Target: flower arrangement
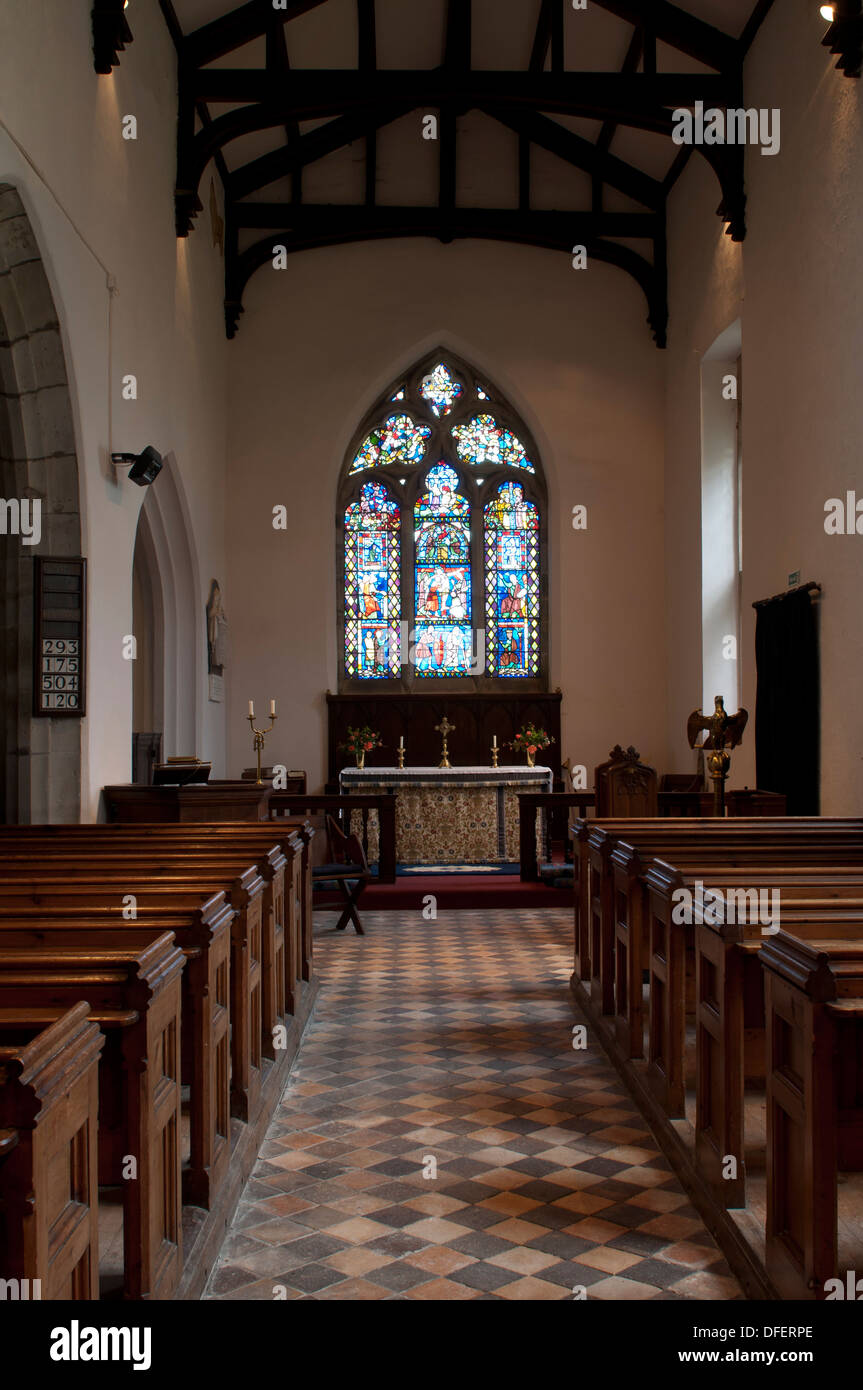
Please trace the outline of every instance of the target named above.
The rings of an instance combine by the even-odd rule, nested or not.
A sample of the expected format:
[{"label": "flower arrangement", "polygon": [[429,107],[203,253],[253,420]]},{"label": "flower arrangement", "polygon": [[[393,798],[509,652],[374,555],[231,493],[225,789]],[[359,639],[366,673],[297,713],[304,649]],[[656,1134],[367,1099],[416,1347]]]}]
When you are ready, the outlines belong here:
[{"label": "flower arrangement", "polygon": [[382,740],[379,733],[368,726],[363,726],[356,728],[349,726],[347,730],[347,736],[344,742],[339,745],[340,748],[355,755],[358,768],[363,768],[366,753],[382,746]]},{"label": "flower arrangement", "polygon": [[526,753],[528,766],[533,766],[536,752],[547,747],[554,741],[543,728],[530,724],[519,730],[509,745],[513,750]]}]

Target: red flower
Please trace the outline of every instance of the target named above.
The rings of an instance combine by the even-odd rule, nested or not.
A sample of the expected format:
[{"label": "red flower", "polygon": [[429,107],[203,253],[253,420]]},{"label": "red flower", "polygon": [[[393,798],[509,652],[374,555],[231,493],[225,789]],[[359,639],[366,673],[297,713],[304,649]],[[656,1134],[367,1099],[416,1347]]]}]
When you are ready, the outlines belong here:
[{"label": "red flower", "polygon": [[365,750],[368,751],[373,749],[374,745],[372,741],[367,741],[364,745]]}]

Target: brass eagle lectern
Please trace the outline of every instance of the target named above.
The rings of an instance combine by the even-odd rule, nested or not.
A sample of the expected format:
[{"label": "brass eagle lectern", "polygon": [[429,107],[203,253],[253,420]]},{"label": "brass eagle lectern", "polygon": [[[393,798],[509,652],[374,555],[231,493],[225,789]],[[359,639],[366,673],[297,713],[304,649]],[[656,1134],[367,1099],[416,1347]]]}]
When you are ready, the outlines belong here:
[{"label": "brass eagle lectern", "polygon": [[[713,783],[713,816],[725,816],[725,783],[730,767],[730,757],[725,748],[739,746],[748,718],[748,711],[742,708],[733,716],[728,715],[724,707],[724,697],[716,696],[714,714],[707,717],[699,710],[693,711],[688,720],[687,730],[690,747],[703,749],[707,755],[708,770]],[[697,735],[706,730],[706,737],[699,743]]]}]

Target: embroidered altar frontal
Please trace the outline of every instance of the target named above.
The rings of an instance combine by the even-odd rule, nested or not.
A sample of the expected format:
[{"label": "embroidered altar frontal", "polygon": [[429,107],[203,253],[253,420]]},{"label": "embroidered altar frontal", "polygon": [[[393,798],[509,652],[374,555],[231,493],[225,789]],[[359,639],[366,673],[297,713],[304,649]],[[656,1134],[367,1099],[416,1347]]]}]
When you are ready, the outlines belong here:
[{"label": "embroidered altar frontal", "polygon": [[[344,768],[339,775],[341,791],[375,794],[396,792],[396,861],[408,864],[473,864],[517,861],[519,857],[519,793],[552,791],[553,775],[550,767],[521,767],[394,768]],[[377,818],[369,826],[369,860],[377,857]]]}]

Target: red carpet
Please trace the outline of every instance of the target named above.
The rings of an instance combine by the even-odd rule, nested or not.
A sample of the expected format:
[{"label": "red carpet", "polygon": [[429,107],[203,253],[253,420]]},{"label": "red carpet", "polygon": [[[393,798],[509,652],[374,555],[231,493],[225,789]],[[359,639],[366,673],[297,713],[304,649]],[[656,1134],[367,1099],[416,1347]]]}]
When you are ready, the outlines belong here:
[{"label": "red carpet", "polygon": [[361,899],[360,910],[416,909],[422,898],[428,895],[436,896],[438,909],[525,908],[569,908],[573,901],[573,888],[557,889],[541,884],[523,883],[517,875],[457,874],[404,875],[393,884],[370,884]]}]

